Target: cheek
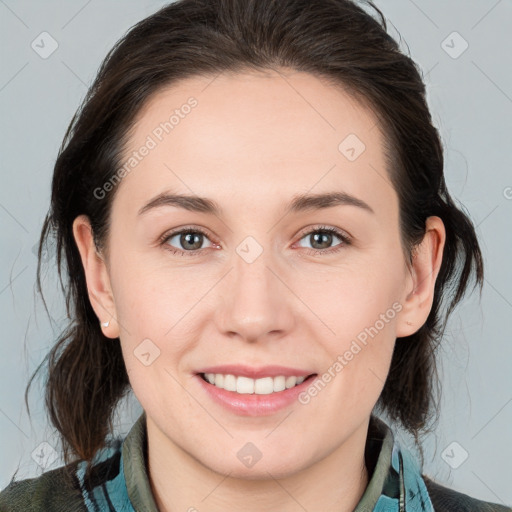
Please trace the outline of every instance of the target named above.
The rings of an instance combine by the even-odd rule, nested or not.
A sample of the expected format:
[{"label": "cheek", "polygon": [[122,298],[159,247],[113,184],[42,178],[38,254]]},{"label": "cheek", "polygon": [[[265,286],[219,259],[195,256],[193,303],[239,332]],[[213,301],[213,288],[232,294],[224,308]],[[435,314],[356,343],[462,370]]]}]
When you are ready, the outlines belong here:
[{"label": "cheek", "polygon": [[127,263],[122,269],[119,267],[116,275],[115,298],[118,319],[122,327],[120,336],[126,368],[134,389],[148,390],[154,385],[173,386],[174,380],[164,369],[180,370],[186,360],[183,356],[193,348],[197,340],[200,339],[201,317],[207,317],[204,308],[207,301],[201,299],[208,289],[206,284],[189,278],[191,274],[190,270],[185,272],[167,267],[163,268],[148,263],[142,259]]},{"label": "cheek", "polygon": [[120,299],[116,303],[119,319],[123,326],[120,336],[123,357],[129,380],[135,396],[145,407],[149,404],[167,411],[166,396],[178,396],[182,390],[176,379],[180,372],[180,366],[183,356],[191,346],[185,330],[186,324],[183,310],[182,287],[165,281],[154,272],[148,273],[139,272],[133,279],[127,279],[118,289]]},{"label": "cheek", "polygon": [[[367,256],[361,258],[356,263],[330,270],[321,274],[317,272],[296,272],[293,277],[294,289],[306,305],[322,322],[327,339],[332,338],[346,341],[355,338],[366,329],[371,329],[375,333],[374,327],[385,336],[392,334],[397,315],[401,308],[400,303],[404,280],[404,276],[399,264],[393,262],[392,258],[382,257],[371,258]],[[360,335],[364,342],[364,334]]]},{"label": "cheek", "polygon": [[333,308],[331,324],[336,334],[332,336],[324,336],[322,343],[326,355],[323,371],[326,380],[330,378],[330,396],[338,412],[351,411],[355,414],[363,412],[368,413],[372,410],[382,391],[388,375],[396,338],[395,326],[397,314],[401,308],[398,301],[393,302],[383,293],[381,297],[362,295],[344,308]]},{"label": "cheek", "polygon": [[168,267],[162,268],[144,258],[134,258],[126,258],[117,266],[114,276],[114,295],[118,317],[125,326],[130,336],[146,336],[159,334],[159,337],[171,328],[180,309],[180,305],[187,301],[186,297],[190,292],[191,283],[187,287],[180,277],[178,271]]},{"label": "cheek", "polygon": [[[334,272],[321,285],[317,283],[309,288],[308,305],[317,313],[324,325],[320,327],[324,333],[322,342],[329,356],[329,365],[336,365],[331,371],[346,376],[342,378],[368,386],[371,394],[383,387],[388,372],[396,339],[396,324],[398,316],[403,306],[400,301],[404,277],[397,250],[393,253],[360,262],[361,265],[351,267],[350,271]],[[355,394],[364,393],[362,388],[357,390]]]}]

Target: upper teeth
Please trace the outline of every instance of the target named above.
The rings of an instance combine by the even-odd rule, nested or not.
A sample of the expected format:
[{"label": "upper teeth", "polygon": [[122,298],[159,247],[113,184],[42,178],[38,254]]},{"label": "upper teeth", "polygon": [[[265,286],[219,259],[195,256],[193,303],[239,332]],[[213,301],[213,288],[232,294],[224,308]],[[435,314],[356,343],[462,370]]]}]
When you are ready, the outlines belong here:
[{"label": "upper teeth", "polygon": [[287,377],[283,376],[272,377],[268,377],[257,379],[248,378],[243,376],[236,376],[229,374],[226,375],[222,374],[208,373],[204,374],[207,381],[217,387],[230,391],[234,391],[243,394],[268,394],[290,388],[302,383],[306,377],[301,377],[291,376]]}]

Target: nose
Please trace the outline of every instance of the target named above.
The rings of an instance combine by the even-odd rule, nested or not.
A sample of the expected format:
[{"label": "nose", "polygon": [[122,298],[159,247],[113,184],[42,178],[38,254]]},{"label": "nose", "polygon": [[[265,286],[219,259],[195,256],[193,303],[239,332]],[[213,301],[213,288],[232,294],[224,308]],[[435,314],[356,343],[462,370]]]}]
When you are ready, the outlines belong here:
[{"label": "nose", "polygon": [[270,250],[264,250],[253,238],[249,237],[237,247],[232,259],[233,265],[225,278],[220,292],[223,296],[222,305],[217,312],[217,320],[219,329],[226,335],[239,338],[250,342],[254,342],[270,336],[275,337],[282,337],[293,328],[295,318],[293,308],[297,301],[286,282],[290,275],[279,264],[278,259],[273,257]]}]

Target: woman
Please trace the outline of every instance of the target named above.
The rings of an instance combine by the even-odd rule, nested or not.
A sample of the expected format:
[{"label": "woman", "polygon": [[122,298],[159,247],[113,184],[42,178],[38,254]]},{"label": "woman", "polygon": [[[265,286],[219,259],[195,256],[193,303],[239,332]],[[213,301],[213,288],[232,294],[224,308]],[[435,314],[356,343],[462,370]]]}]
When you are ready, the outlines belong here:
[{"label": "woman", "polygon": [[[444,182],[442,147],[425,100],[425,89],[416,67],[388,34],[381,11],[379,22],[350,0],[179,0],[139,23],[112,49],[67,133],[54,169],[51,207],[42,231],[40,250],[53,233],[57,241],[58,269],[65,258],[71,323],[49,355],[49,375],[46,398],[51,421],[61,434],[66,465],[34,479],[11,483],[0,495],[1,510],[104,510],[171,511],[264,510],[353,511],[512,510],[450,490],[428,478],[410,451],[400,446],[389,426],[374,414],[379,409],[417,437],[435,414],[435,350],[449,315],[474,278],[481,286],[484,266],[472,221],[454,205]],[[144,411],[125,439],[108,440],[115,405],[132,388]],[[450,286],[453,292],[444,311],[440,305]]]}]

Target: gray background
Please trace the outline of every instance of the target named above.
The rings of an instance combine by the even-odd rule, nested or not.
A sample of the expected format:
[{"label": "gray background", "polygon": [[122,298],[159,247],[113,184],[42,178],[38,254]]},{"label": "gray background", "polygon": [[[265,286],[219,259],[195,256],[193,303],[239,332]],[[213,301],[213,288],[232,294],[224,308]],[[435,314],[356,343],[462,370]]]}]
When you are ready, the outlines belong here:
[{"label": "gray background", "polygon": [[[382,0],[376,2],[389,21],[389,33],[397,38],[423,70],[435,126],[439,128],[445,146],[446,174],[451,193],[464,204],[476,225],[484,253],[487,274],[481,303],[476,293],[467,297],[452,317],[445,336],[441,369],[443,388],[441,420],[435,434],[425,437],[426,461],[425,472],[444,484],[478,498],[512,505],[511,466],[512,384],[510,368],[512,347],[509,321],[512,315],[512,273],[510,264],[512,253],[512,193],[511,148],[512,84],[511,39],[512,5],[505,0],[440,1]],[[50,324],[35,288],[36,259],[34,250],[48,206],[53,165],[66,128],[108,50],[133,24],[165,4],[160,1],[28,1],[0,0],[1,65],[0,82],[1,135],[0,140],[0,221],[1,225],[0,312],[3,329],[0,358],[0,461],[0,489],[5,487],[18,466],[18,478],[32,477],[62,464],[52,449],[58,450],[57,438],[46,422],[41,376],[34,382],[29,401],[32,413],[30,422],[22,397],[29,376],[46,355],[66,317],[52,266],[47,273],[45,291],[54,323]],[[118,408],[116,428],[124,436],[142,409],[132,394]],[[30,45],[40,40],[45,30],[58,42],[57,50],[44,59]],[[410,446],[410,439],[399,431],[402,442]],[[52,47],[46,38],[45,50]]]}]

